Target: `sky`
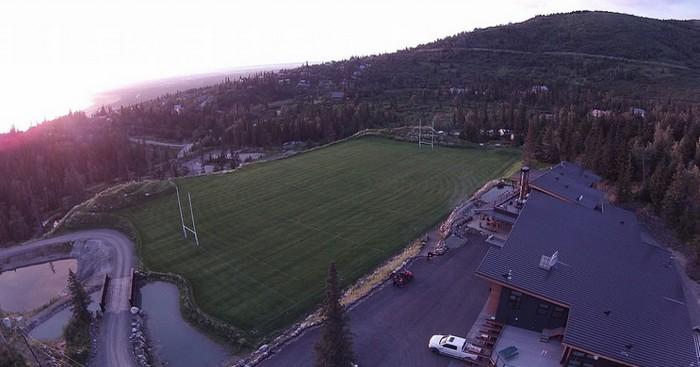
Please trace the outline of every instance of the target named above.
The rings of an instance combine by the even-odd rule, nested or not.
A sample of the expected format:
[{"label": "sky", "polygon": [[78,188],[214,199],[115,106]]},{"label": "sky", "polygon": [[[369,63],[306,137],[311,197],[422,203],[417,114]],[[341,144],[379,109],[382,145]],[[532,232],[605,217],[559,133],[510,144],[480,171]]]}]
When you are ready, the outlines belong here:
[{"label": "sky", "polygon": [[220,71],[245,66],[338,60],[355,55],[366,55],[397,50],[476,28],[523,21],[536,15],[577,10],[609,10],[657,18],[700,19],[700,0],[421,0],[242,0],[0,0],[0,132],[8,131],[13,125],[21,131],[40,121],[90,106],[95,93],[136,82],[167,77]]}]

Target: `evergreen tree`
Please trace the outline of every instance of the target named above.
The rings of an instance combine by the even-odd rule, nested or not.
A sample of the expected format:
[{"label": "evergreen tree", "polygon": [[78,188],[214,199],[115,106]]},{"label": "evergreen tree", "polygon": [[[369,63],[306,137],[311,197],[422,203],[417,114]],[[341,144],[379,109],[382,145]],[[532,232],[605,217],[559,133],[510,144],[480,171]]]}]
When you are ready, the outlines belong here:
[{"label": "evergreen tree", "polygon": [[64,338],[66,342],[66,352],[68,357],[81,363],[87,361],[90,351],[90,328],[91,316],[88,307],[90,299],[79,280],[77,278],[76,274],[69,270],[68,286],[71,296],[71,310],[73,314],[71,319],[64,329]]},{"label": "evergreen tree", "polygon": [[620,166],[620,171],[618,176],[617,185],[617,198],[619,202],[625,202],[631,199],[631,187],[633,171],[633,167],[631,159],[631,154],[632,153],[628,154],[626,159],[622,159]]},{"label": "evergreen tree", "polygon": [[68,287],[71,297],[71,310],[74,318],[78,320],[89,322],[91,317],[88,307],[91,302],[91,300],[89,296],[78,279],[76,274],[69,268]]},{"label": "evergreen tree", "polygon": [[4,344],[0,344],[0,366],[7,367],[23,367],[28,366],[22,355],[10,345],[2,343]]},{"label": "evergreen tree", "polygon": [[336,265],[333,261],[329,267],[326,282],[326,300],[323,309],[324,322],[321,328],[321,334],[319,342],[315,345],[316,356],[315,367],[347,367],[352,365],[354,357],[352,349],[352,340],[347,325],[347,318],[344,313],[344,310],[340,303],[340,290],[338,286]]},{"label": "evergreen tree", "polygon": [[525,145],[523,151],[523,159],[524,163],[529,165],[533,163],[536,153],[536,129],[534,121],[529,121],[527,133],[525,141]]}]

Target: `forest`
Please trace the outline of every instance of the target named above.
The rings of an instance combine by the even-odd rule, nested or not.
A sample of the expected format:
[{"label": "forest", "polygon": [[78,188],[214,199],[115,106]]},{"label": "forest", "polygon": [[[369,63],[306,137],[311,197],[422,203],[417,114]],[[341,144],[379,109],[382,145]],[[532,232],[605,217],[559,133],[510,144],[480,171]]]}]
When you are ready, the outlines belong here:
[{"label": "forest", "polygon": [[[700,54],[697,45],[684,38],[672,46],[664,42],[679,32],[694,35],[696,25],[611,14],[576,13],[538,17],[523,23],[474,31],[401,51],[226,79],[212,86],[170,93],[146,102],[123,106],[105,106],[89,117],[80,111],[28,130],[0,135],[0,243],[18,242],[48,230],[53,221],[77,203],[109,185],[125,181],[178,175],[174,151],[130,142],[129,137],[146,137],[177,142],[193,142],[195,150],[210,148],[278,147],[287,142],[299,141],[323,144],[343,138],[365,129],[410,126],[434,121],[436,130],[460,136],[465,142],[523,146],[524,160],[553,163],[563,160],[577,161],[604,176],[618,202],[649,207],[672,227],[681,239],[700,248],[700,71],[693,69]],[[514,48],[519,42],[531,42],[538,53],[493,52],[466,48]],[[573,24],[577,27],[571,41],[538,37],[542,32],[555,32]],[[599,42],[596,26],[634,34]],[[634,59],[639,61],[566,54],[547,54],[559,44],[564,52],[582,52]],[[660,35],[646,45],[619,50],[632,39],[644,39],[650,32]]]},{"label": "forest", "polygon": [[72,207],[108,185],[118,182],[138,179],[147,174],[156,176],[159,172],[155,162],[168,162],[165,152],[138,144],[130,143],[125,132],[103,119],[86,117],[81,111],[42,124],[25,132],[11,132],[0,136],[0,243],[18,242],[43,233],[51,228],[51,223]]}]

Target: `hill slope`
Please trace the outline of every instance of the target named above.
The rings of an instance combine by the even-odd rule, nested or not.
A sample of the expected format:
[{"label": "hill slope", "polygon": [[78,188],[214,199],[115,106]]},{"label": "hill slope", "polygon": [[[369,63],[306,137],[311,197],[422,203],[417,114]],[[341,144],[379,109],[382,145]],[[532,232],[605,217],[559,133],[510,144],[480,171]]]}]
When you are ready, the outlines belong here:
[{"label": "hill slope", "polygon": [[572,13],[536,17],[521,23],[487,28],[460,34],[422,46],[450,48],[458,47],[475,48],[494,48],[534,52],[572,52],[612,56],[647,61],[654,61],[672,63],[694,68],[700,67],[700,28],[696,21],[661,20],[607,12],[576,12]]}]

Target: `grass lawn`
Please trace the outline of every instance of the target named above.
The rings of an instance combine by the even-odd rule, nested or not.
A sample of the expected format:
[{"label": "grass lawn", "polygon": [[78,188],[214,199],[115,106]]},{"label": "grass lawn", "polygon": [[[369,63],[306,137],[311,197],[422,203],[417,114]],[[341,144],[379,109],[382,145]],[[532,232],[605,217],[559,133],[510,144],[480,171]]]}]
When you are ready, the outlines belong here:
[{"label": "grass lawn", "polygon": [[191,192],[201,247],[195,247],[192,241],[183,239],[175,194],[170,194],[122,212],[137,228],[142,239],[141,257],[150,270],[179,273],[193,285],[196,302],[203,310],[248,332],[255,338],[260,338],[289,325],[309,311],[322,299],[326,269],[330,261],[336,261],[342,283],[346,285],[368,272],[448,214],[454,205],[489,180],[504,175],[521,157],[513,150],[448,148],[418,149],[416,145],[379,138],[363,138],[349,141],[287,159],[249,166],[230,174],[177,180],[186,208],[186,191]]}]

